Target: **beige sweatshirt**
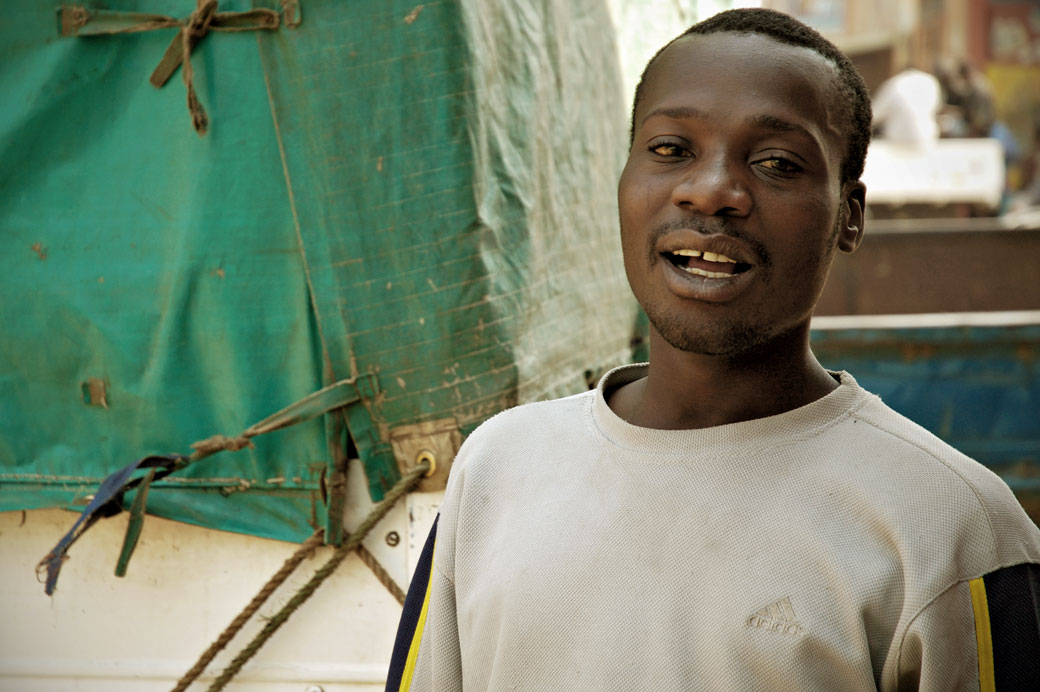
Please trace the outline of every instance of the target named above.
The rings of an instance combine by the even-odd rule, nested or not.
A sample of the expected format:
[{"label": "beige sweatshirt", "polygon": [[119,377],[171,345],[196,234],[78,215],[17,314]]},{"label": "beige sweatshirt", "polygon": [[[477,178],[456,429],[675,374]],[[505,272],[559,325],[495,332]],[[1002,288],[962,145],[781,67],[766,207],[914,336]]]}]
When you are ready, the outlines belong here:
[{"label": "beige sweatshirt", "polygon": [[[1035,612],[1040,623],[1040,603],[1028,591],[1040,573],[1040,533],[999,477],[889,408],[842,372],[840,387],[816,402],[780,415],[707,429],[663,431],[631,426],[606,406],[604,391],[645,375],[645,366],[627,366],[608,373],[597,390],[564,399],[521,406],[492,418],[468,438],[455,463],[436,531],[432,576],[419,570],[412,588],[387,689],[420,690],[654,690],[987,690],[997,656],[997,677],[1018,674],[1016,660],[1040,667],[1040,644],[1005,634],[1003,613]],[[998,607],[985,606],[985,587]]]}]

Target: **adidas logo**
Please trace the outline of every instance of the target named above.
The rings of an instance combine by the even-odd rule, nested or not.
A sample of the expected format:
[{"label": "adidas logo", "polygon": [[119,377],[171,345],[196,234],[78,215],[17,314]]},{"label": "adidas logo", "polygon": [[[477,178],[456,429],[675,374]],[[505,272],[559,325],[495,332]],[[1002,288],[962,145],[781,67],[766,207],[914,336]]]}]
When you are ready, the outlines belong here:
[{"label": "adidas logo", "polygon": [[757,611],[748,618],[747,625],[757,629],[791,635],[799,635],[804,633],[804,628],[798,623],[789,597],[786,597]]}]

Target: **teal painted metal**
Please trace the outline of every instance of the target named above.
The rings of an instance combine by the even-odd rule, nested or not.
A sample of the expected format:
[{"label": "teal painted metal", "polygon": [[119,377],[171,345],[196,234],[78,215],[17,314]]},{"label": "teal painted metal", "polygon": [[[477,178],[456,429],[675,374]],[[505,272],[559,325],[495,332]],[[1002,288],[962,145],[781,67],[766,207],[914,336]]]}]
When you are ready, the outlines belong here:
[{"label": "teal painted metal", "polygon": [[849,370],[864,387],[880,395],[887,404],[1000,474],[1018,494],[1040,497],[1040,323],[981,326],[885,328],[859,328],[812,331],[812,347],[823,364],[830,368]]}]

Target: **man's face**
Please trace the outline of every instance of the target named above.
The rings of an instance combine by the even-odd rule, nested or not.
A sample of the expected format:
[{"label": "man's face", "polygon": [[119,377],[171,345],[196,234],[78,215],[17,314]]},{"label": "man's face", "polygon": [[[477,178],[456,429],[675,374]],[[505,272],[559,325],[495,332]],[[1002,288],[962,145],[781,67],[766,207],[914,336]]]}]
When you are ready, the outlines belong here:
[{"label": "man's face", "polygon": [[671,345],[684,351],[733,356],[806,326],[824,284],[836,248],[851,252],[859,242],[862,225],[863,185],[839,183],[845,144],[840,132],[845,111],[837,98],[834,68],[819,54],[756,34],[719,33],[681,38],[660,55],[648,76],[635,117],[633,145],[619,184],[619,207],[625,266],[630,285],[656,331]]}]

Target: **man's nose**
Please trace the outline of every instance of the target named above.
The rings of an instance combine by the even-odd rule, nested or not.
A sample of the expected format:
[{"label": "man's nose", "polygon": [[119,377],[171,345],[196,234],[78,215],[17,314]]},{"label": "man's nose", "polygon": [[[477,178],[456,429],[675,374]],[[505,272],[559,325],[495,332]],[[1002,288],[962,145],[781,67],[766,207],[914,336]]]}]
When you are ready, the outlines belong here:
[{"label": "man's nose", "polygon": [[681,180],[677,182],[672,192],[672,203],[687,210],[695,210],[706,215],[743,216],[749,213],[751,206],[751,199],[737,163],[720,158],[714,159],[701,158],[693,162]]}]

